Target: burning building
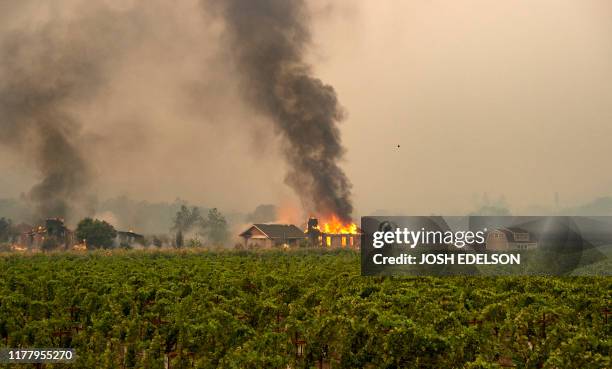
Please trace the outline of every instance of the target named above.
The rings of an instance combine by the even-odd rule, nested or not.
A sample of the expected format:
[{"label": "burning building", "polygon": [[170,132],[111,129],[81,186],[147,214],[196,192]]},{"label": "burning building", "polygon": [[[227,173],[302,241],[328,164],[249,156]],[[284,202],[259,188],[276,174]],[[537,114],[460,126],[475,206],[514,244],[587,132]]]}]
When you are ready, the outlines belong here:
[{"label": "burning building", "polygon": [[290,224],[253,224],[246,230],[239,235],[244,239],[244,245],[248,248],[269,248],[281,246],[297,246],[302,240],[307,240],[311,246],[329,248],[342,248],[359,249],[361,242],[361,231],[354,223],[344,224],[335,217],[327,222],[323,222],[320,226],[318,218],[310,217],[307,223],[307,227],[305,231],[300,230],[297,226]]},{"label": "burning building", "polygon": [[23,232],[19,235],[17,243],[21,246],[30,249],[42,249],[45,243],[52,244],[54,248],[57,247],[62,247],[66,249],[70,248],[76,244],[76,238],[74,232],[70,230],[66,227],[62,218],[48,218],[45,222],[44,226],[38,226],[33,228],[28,231]]},{"label": "burning building", "polygon": [[[87,245],[85,240],[77,239],[76,232],[66,227],[62,218],[48,218],[45,222],[45,226],[41,225],[33,228],[23,224],[19,226],[21,231],[17,237],[13,241],[13,248],[20,250],[34,250],[51,249],[76,250],[83,251],[87,249]],[[145,237],[130,230],[128,231],[118,231],[114,243],[114,247],[126,247],[145,243]]]},{"label": "burning building", "polygon": [[297,226],[290,224],[253,224],[246,230],[239,235],[244,239],[244,245],[248,248],[271,248],[277,246],[297,246],[302,240],[308,240],[309,244],[316,247],[335,248],[344,248],[359,249],[361,242],[361,231],[354,223],[344,224],[335,217],[332,217],[331,221],[320,224],[317,218],[312,217],[308,219],[306,231],[302,231]]},{"label": "burning building", "polygon": [[311,244],[318,246],[332,248],[346,248],[359,249],[361,242],[361,232],[355,223],[343,223],[336,217],[332,217],[332,219],[320,225],[317,218],[312,217],[308,219],[306,233]]}]

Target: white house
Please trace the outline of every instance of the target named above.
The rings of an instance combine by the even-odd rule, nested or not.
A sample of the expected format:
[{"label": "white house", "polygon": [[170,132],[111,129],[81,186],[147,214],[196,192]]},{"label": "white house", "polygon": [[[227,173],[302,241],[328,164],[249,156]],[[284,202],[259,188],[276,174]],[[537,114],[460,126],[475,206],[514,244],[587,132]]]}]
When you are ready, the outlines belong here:
[{"label": "white house", "polygon": [[510,228],[506,228],[504,227],[487,232],[486,243],[486,249],[495,251],[518,250],[527,250],[537,248],[538,242],[531,233],[523,229],[514,227]]},{"label": "white house", "polygon": [[271,248],[275,246],[284,246],[282,245],[296,246],[301,241],[307,238],[304,232],[294,225],[288,224],[263,224],[254,224],[239,235],[244,239],[244,245],[248,248]]}]

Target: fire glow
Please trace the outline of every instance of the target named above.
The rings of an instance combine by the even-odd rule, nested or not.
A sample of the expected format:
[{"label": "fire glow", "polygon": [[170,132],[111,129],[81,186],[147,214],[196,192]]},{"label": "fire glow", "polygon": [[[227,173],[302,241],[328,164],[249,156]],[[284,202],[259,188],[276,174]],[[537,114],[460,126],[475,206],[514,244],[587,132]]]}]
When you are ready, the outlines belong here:
[{"label": "fire glow", "polygon": [[311,216],[308,221],[306,230],[305,230],[312,245],[317,245],[329,247],[341,247],[360,248],[360,230],[355,223],[349,222],[344,222],[336,214],[328,217],[324,217],[320,224],[318,219]]},{"label": "fire glow", "polygon": [[356,223],[344,223],[336,216],[332,214],[331,219],[321,221],[320,230],[322,233],[329,234],[358,234],[358,229]]}]

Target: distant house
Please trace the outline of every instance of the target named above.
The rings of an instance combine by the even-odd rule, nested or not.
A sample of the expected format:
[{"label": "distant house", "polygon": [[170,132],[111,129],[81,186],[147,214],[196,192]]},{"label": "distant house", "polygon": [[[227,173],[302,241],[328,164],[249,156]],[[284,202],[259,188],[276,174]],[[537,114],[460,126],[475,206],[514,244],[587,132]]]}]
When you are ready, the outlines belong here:
[{"label": "distant house", "polygon": [[244,239],[244,245],[248,248],[271,248],[277,246],[281,246],[285,245],[294,246],[307,237],[304,232],[294,225],[286,224],[254,224],[239,235]]},{"label": "distant house", "polygon": [[[72,247],[76,242],[74,232],[66,227],[62,218],[47,218],[44,226],[41,225],[30,229],[22,233],[18,236],[17,243],[21,246],[25,247],[28,249],[40,249],[46,241],[51,241],[57,246],[63,247],[65,249]],[[26,229],[27,225],[19,225],[21,231]]]},{"label": "distant house", "polygon": [[136,243],[143,244],[145,239],[143,235],[134,232],[130,230],[131,231],[117,231],[117,236],[115,242],[117,246],[123,246],[121,247],[131,246]]},{"label": "distant house", "polygon": [[513,228],[500,228],[488,232],[486,239],[486,249],[495,251],[518,250],[527,250],[537,248],[538,243],[533,234],[521,228],[511,227]]}]

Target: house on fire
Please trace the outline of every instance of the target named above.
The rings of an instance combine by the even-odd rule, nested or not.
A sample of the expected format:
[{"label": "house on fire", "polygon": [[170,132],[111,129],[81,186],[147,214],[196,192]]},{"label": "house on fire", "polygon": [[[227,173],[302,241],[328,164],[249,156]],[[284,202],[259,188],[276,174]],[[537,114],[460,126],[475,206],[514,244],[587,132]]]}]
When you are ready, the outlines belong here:
[{"label": "house on fire", "polygon": [[271,248],[275,246],[284,246],[282,245],[296,246],[301,241],[307,238],[304,232],[294,225],[288,224],[264,224],[258,223],[251,226],[239,235],[244,239],[244,245],[248,248]]},{"label": "house on fire", "polygon": [[311,244],[317,246],[331,248],[341,248],[360,249],[361,243],[361,231],[358,227],[352,232],[343,232],[341,231],[337,233],[332,231],[327,232],[321,229],[317,218],[310,217],[308,221],[306,233]]},{"label": "house on fire", "polygon": [[285,245],[292,246],[296,246],[301,242],[307,240],[310,245],[326,248],[344,248],[359,249],[361,240],[361,232],[357,227],[352,233],[340,233],[326,232],[320,229],[317,218],[309,218],[306,231],[303,231],[295,225],[287,224],[254,224],[238,236],[244,238],[244,246],[247,248],[271,248]]},{"label": "house on fire", "polygon": [[51,242],[55,246],[59,246],[65,249],[70,248],[77,243],[74,232],[70,230],[66,227],[62,218],[47,218],[44,226],[38,226],[22,232],[19,236],[17,242],[20,245],[29,249],[41,249],[46,242]]},{"label": "house on fire", "polygon": [[[87,246],[84,240],[78,240],[76,236],[76,232],[66,227],[63,218],[48,218],[43,225],[32,227],[25,224],[20,224],[17,228],[20,234],[12,241],[17,249],[32,250],[37,250],[44,249],[45,243],[49,243],[49,247],[57,248],[67,250],[86,250]],[[144,244],[145,239],[143,235],[134,232],[130,231],[117,231],[117,235],[114,241],[114,247],[120,247],[131,246],[135,244]]]},{"label": "house on fire", "polygon": [[489,250],[499,251],[510,250],[528,250],[537,248],[538,243],[533,234],[523,229],[514,227],[510,228],[504,228],[499,228],[488,232],[486,238],[486,249]]}]

